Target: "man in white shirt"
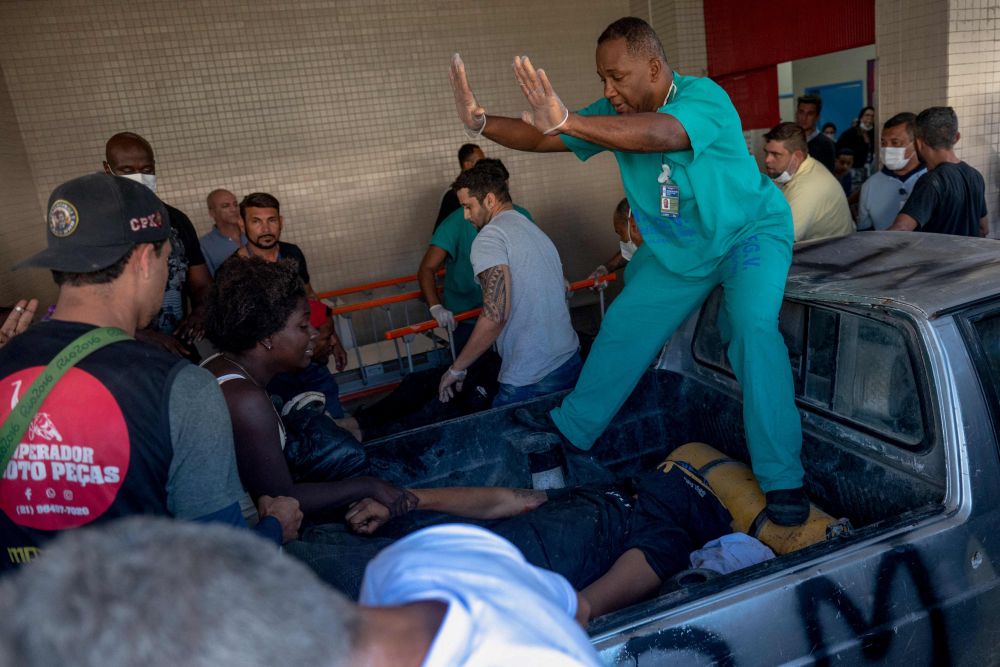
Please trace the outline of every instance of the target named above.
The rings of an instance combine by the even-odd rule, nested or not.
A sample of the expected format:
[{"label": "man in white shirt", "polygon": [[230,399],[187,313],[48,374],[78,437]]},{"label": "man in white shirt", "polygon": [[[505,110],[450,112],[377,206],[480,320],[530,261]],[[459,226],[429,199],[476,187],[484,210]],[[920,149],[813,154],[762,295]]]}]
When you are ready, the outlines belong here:
[{"label": "man in white shirt", "polygon": [[435,638],[421,664],[425,667],[448,667],[456,665],[596,665],[600,663],[583,630],[572,618],[587,618],[586,604],[563,576],[528,563],[516,546],[483,528],[470,525],[447,524],[419,530],[383,550],[366,568],[359,599],[362,609],[433,602],[443,614]]},{"label": "man in white shirt", "polygon": [[928,170],[921,161],[915,145],[915,113],[905,112],[895,115],[884,124],[880,142],[880,160],[882,168],[862,185],[858,213],[858,230],[885,230],[890,227],[910,195],[917,181]]}]

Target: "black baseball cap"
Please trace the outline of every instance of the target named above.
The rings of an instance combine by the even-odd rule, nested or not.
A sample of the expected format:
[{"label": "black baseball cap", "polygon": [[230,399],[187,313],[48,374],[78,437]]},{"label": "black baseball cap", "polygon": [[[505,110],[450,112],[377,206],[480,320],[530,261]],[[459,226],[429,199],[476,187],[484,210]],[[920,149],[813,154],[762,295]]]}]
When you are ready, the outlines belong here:
[{"label": "black baseball cap", "polygon": [[137,244],[157,242],[168,238],[170,234],[169,217],[165,205],[146,186],[128,179],[103,173],[95,173],[70,180],[55,188],[49,199],[46,219],[48,248],[16,264],[13,268],[36,267],[72,273],[91,273],[107,268],[122,258]]}]

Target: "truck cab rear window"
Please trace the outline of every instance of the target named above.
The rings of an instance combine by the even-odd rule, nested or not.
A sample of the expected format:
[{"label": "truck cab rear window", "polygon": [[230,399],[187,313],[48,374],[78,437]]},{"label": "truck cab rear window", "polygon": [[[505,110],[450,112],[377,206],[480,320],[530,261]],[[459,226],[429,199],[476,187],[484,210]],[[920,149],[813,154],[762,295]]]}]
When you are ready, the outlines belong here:
[{"label": "truck cab rear window", "polygon": [[987,363],[992,382],[994,388],[1000,389],[1000,313],[992,313],[979,318],[971,322],[979,338],[980,346]]},{"label": "truck cab rear window", "polygon": [[[827,413],[897,441],[908,447],[920,446],[925,436],[917,384],[906,337],[899,329],[884,321],[834,309],[786,301],[779,316],[779,326],[789,352],[796,394],[800,405]],[[699,320],[694,341],[694,356],[700,362],[732,374],[721,332],[728,329],[728,323],[720,324],[721,290],[717,290],[706,303]],[[994,367],[1000,372],[1000,349]]]}]

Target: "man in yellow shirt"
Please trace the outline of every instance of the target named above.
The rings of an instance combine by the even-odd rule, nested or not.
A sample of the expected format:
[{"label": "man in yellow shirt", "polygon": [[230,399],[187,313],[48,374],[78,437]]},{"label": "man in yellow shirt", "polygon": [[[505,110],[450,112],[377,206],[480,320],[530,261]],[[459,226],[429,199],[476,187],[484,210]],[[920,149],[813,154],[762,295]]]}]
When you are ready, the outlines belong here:
[{"label": "man in yellow shirt", "polygon": [[856,231],[843,189],[833,175],[819,162],[809,156],[804,131],[797,124],[785,122],[777,125],[765,135],[765,166],[767,173],[783,193],[791,208],[795,242],[846,235]]}]

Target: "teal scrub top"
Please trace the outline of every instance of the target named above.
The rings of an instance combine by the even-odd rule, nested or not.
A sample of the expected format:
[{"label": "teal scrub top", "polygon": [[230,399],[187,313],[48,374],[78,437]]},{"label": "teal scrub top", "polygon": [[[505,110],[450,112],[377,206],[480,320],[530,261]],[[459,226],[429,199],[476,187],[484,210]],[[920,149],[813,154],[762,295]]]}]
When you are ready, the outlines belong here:
[{"label": "teal scrub top", "polygon": [[[668,268],[675,273],[702,278],[713,272],[730,248],[756,233],[766,231],[793,244],[793,230],[790,208],[779,190],[766,175],[760,172],[754,159],[749,153],[739,117],[726,92],[711,79],[673,74],[677,92],[657,111],[675,116],[690,137],[691,149],[660,153],[615,152],[625,191],[646,246]],[[664,162],[670,166],[672,179],[679,189],[679,216],[674,219],[660,216],[660,176]],[[568,135],[560,135],[564,144],[582,160],[608,149]],[[576,112],[581,115],[618,115],[610,102],[603,98]]]},{"label": "teal scrub top", "polygon": [[[430,244],[438,247],[446,252],[443,303],[446,308],[456,314],[477,308],[482,307],[482,291],[475,279],[470,259],[471,247],[477,233],[475,226],[464,218],[464,208],[459,208],[446,217],[434,232]],[[514,208],[523,215],[534,222],[530,213],[525,209],[515,204]]]}]

